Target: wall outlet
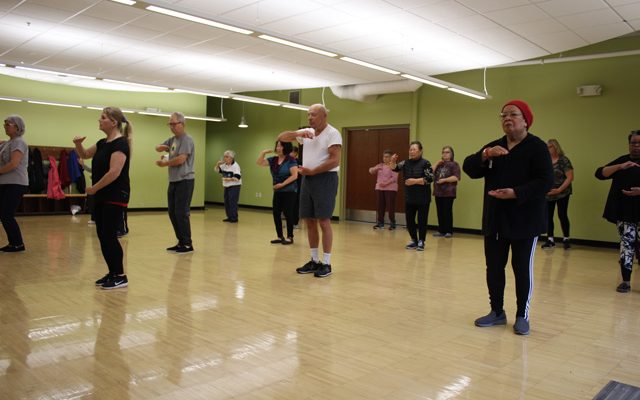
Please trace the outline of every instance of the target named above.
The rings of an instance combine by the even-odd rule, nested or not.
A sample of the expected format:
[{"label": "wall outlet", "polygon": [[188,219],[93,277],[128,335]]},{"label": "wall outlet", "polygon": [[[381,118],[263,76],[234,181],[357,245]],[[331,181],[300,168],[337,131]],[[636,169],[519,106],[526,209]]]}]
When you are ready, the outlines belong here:
[{"label": "wall outlet", "polygon": [[255,195],[256,198],[260,198],[262,197],[262,193],[260,192],[256,192]]}]

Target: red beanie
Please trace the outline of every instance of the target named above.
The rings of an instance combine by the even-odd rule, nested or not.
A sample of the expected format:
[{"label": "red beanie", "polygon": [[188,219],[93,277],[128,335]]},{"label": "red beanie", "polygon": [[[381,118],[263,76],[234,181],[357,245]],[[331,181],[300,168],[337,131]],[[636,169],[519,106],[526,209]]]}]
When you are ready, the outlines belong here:
[{"label": "red beanie", "polygon": [[503,111],[506,106],[511,105],[516,106],[522,113],[525,120],[527,124],[527,128],[531,128],[533,121],[533,115],[531,110],[528,104],[521,100],[512,100],[503,105]]}]

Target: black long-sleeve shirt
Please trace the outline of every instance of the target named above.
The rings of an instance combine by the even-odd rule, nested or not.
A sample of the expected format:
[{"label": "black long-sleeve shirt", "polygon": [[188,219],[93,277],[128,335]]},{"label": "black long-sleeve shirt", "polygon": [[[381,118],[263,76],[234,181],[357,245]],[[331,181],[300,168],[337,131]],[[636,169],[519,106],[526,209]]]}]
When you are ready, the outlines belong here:
[{"label": "black long-sleeve shirt", "polygon": [[[521,239],[533,237],[545,232],[547,228],[547,203],[545,195],[553,186],[553,167],[546,143],[529,132],[524,139],[510,150],[507,155],[482,161],[482,152],[484,148],[498,146],[508,149],[507,138],[505,136],[488,144],[476,153],[468,156],[464,161],[463,170],[472,179],[485,178],[482,232],[485,236],[498,234],[503,237],[513,239]],[[489,190],[513,188],[516,194],[517,199],[498,199],[488,195]]]},{"label": "black long-sleeve shirt", "polygon": [[622,190],[628,190],[632,187],[640,187],[640,167],[632,167],[624,170],[620,170],[607,177],[602,174],[603,169],[608,166],[624,163],[631,160],[640,164],[640,160],[635,159],[631,159],[630,155],[624,155],[597,169],[595,173],[596,178],[601,180],[612,179],[612,181],[604,211],[603,216],[606,220],[613,223],[617,223],[618,221],[634,223],[640,222],[640,196],[628,196],[623,194]]},{"label": "black long-sleeve shirt", "polygon": [[423,205],[428,204],[431,200],[431,188],[430,183],[433,182],[433,173],[430,162],[423,158],[415,160],[409,159],[399,162],[394,170],[397,172],[402,171],[404,179],[415,178],[423,179],[426,185],[413,185],[404,187],[406,204],[417,205]]}]

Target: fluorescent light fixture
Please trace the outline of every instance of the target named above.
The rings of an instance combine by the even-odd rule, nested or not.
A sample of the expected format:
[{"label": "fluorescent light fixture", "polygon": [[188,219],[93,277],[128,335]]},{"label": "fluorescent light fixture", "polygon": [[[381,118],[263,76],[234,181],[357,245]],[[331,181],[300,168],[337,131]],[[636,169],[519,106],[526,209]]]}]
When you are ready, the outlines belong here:
[{"label": "fluorescent light fixture", "polygon": [[286,104],[282,104],[282,107],[286,108],[299,110],[304,111],[308,111],[309,107],[300,105]]},{"label": "fluorescent light fixture", "polygon": [[144,115],[157,116],[169,116],[172,114],[168,113],[157,112],[143,111],[139,111],[136,113]]},{"label": "fluorescent light fixture", "polygon": [[486,99],[486,96],[474,93],[470,91],[465,90],[452,87],[449,87],[447,90],[464,95],[474,98],[482,100]]},{"label": "fluorescent light fixture", "polygon": [[21,99],[11,98],[4,97],[0,97],[0,101],[8,101],[15,102],[19,102],[23,101]]},{"label": "fluorescent light fixture", "polygon": [[175,17],[194,22],[206,25],[239,33],[247,35],[250,35],[254,33],[253,31],[240,28],[225,24],[202,18],[183,13],[160,7],[154,6],[147,6],[146,9],[150,11],[156,12],[162,14]]},{"label": "fluorescent light fixture", "polygon": [[85,106],[86,109],[95,110],[103,111],[103,107],[93,106]]},{"label": "fluorescent light fixture", "polygon": [[230,97],[234,100],[253,103],[267,105],[279,107],[277,106],[282,106],[280,102],[265,100],[256,98],[252,98],[239,96],[232,96]]},{"label": "fluorescent light fixture", "polygon": [[127,5],[135,5],[136,3],[136,1],[130,0],[111,0],[111,1]]},{"label": "fluorescent light fixture", "polygon": [[122,109],[121,111],[124,113],[132,114],[138,112],[134,110]]},{"label": "fluorescent light fixture", "polygon": [[208,121],[217,122],[222,122],[223,120],[222,118],[208,117],[187,116],[186,117],[185,115],[185,119],[196,120]]},{"label": "fluorescent light fixture", "polygon": [[34,72],[50,74],[60,76],[73,77],[85,79],[95,79],[95,77],[75,74],[65,72],[61,72],[49,70],[40,69],[28,67],[19,66],[15,66],[15,68],[21,70],[25,70]]},{"label": "fluorescent light fixture", "polygon": [[148,88],[159,90],[164,90],[162,91],[170,90],[166,87],[162,87],[148,84],[146,84],[131,82],[116,80],[103,78],[102,80],[106,82],[114,83],[119,84],[130,85]]},{"label": "fluorescent light fixture", "polygon": [[6,64],[4,64],[0,63],[0,67],[6,67]]},{"label": "fluorescent light fixture", "polygon": [[75,108],[83,108],[79,105],[69,104],[60,103],[48,102],[31,100],[27,100],[28,103],[43,105],[47,105],[64,107]]},{"label": "fluorescent light fixture", "polygon": [[337,57],[336,53],[329,52],[293,42],[275,37],[263,34],[257,36],[262,39],[277,43],[296,48],[304,50],[329,57]]},{"label": "fluorescent light fixture", "polygon": [[187,93],[205,96],[208,96],[222,98],[228,98],[231,96],[224,94],[213,93],[197,91],[184,89],[178,89],[176,88],[172,91],[183,93]]},{"label": "fluorescent light fixture", "polygon": [[430,85],[435,87],[445,89],[443,88],[448,88],[448,86],[444,84],[434,81],[436,80],[431,80],[422,78],[407,74],[402,74],[401,76],[406,78]]},{"label": "fluorescent light fixture", "polygon": [[341,60],[362,66],[373,69],[391,74],[397,75],[401,73],[400,72],[383,67],[373,64],[359,60],[348,57],[340,57]]},{"label": "fluorescent light fixture", "polygon": [[240,128],[248,128],[248,123],[247,125],[246,120],[244,116],[244,114],[241,118],[240,122],[238,126]]}]

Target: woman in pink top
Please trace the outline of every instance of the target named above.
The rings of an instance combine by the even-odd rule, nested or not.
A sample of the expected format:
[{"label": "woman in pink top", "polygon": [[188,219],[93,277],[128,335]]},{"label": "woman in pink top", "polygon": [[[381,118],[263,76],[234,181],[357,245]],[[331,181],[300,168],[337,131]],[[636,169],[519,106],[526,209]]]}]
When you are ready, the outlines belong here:
[{"label": "woman in pink top", "polygon": [[377,174],[377,179],[375,188],[377,195],[377,222],[373,229],[384,229],[384,217],[385,209],[388,213],[390,222],[389,230],[393,230],[396,228],[395,213],[395,201],[398,188],[397,178],[399,173],[393,171],[390,167],[390,163],[393,152],[390,150],[383,151],[383,162],[373,167],[369,168],[369,173],[373,175]]}]

